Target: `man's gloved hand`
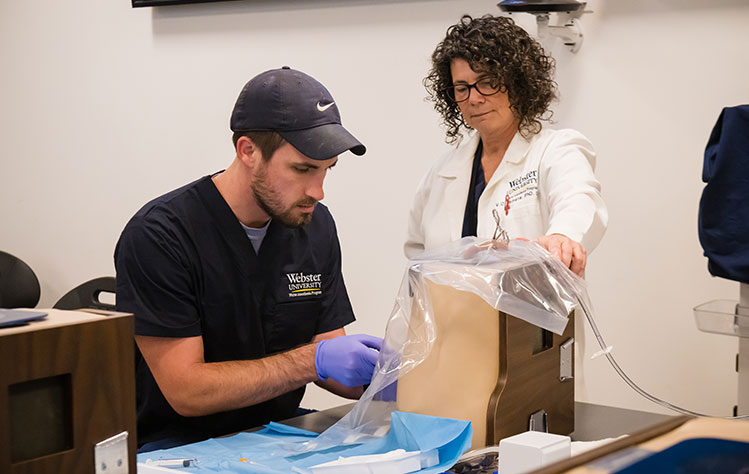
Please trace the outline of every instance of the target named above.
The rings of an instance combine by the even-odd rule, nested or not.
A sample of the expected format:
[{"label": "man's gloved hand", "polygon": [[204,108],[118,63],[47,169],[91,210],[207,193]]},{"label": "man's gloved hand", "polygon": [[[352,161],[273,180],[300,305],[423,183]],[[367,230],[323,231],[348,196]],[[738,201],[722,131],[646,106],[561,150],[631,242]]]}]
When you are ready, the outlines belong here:
[{"label": "man's gloved hand", "polygon": [[320,341],[315,349],[315,365],[318,377],[323,381],[330,377],[346,386],[353,387],[364,385],[370,383],[375,365],[382,343],[382,338],[366,335],[348,335]]}]

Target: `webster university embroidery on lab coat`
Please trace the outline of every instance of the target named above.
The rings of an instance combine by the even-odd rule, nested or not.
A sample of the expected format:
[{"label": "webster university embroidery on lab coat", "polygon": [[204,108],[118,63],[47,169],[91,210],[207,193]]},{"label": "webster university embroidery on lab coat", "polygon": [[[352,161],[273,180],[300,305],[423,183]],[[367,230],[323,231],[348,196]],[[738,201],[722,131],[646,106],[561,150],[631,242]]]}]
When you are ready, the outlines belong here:
[{"label": "webster university embroidery on lab coat", "polygon": [[508,215],[511,208],[522,200],[531,197],[536,196],[538,192],[538,170],[532,170],[519,177],[508,182],[508,191],[502,204],[505,215]]}]

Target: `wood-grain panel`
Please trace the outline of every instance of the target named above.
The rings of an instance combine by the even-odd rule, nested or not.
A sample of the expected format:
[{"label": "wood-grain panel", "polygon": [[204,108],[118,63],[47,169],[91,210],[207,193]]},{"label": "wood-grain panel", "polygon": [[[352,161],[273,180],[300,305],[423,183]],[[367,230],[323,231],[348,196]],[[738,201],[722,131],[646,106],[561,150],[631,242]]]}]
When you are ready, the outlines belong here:
[{"label": "wood-grain panel", "polygon": [[[136,434],[133,323],[132,315],[117,315],[88,322],[34,331],[0,335],[0,409],[0,414],[0,472],[14,474],[76,473],[83,474],[94,473],[94,444],[126,430],[129,432],[129,473],[135,474]],[[70,374],[72,393],[71,407],[73,448],[68,450],[29,460],[12,463],[10,455],[9,427],[7,421],[8,387],[13,384],[64,374]]]}]

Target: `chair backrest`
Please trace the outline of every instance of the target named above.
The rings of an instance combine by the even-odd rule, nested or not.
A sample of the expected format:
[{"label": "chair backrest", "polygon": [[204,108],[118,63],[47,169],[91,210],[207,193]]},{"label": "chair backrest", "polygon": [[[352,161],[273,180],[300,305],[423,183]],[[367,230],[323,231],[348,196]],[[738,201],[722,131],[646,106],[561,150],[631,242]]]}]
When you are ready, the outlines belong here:
[{"label": "chair backrest", "polygon": [[0,251],[0,307],[5,308],[22,308],[20,307],[32,308],[36,306],[40,298],[40,285],[36,275],[30,267],[20,259],[6,252]]},{"label": "chair backrest", "polygon": [[74,288],[57,301],[53,308],[67,310],[75,310],[83,308],[101,309],[115,311],[115,305],[107,302],[102,301],[100,297],[102,293],[110,293],[114,296],[116,289],[116,282],[115,277],[99,277],[86,282]]}]

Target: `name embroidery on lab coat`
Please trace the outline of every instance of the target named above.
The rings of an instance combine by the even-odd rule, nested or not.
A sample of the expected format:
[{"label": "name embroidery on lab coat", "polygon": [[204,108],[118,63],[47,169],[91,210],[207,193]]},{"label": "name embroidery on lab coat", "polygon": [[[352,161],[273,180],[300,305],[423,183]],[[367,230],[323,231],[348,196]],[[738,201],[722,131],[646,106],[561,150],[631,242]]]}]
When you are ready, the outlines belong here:
[{"label": "name embroidery on lab coat", "polygon": [[511,205],[516,203],[519,201],[528,197],[536,196],[538,191],[538,183],[537,170],[532,170],[520,177],[509,181],[509,189],[505,197],[503,209],[508,216]]}]

